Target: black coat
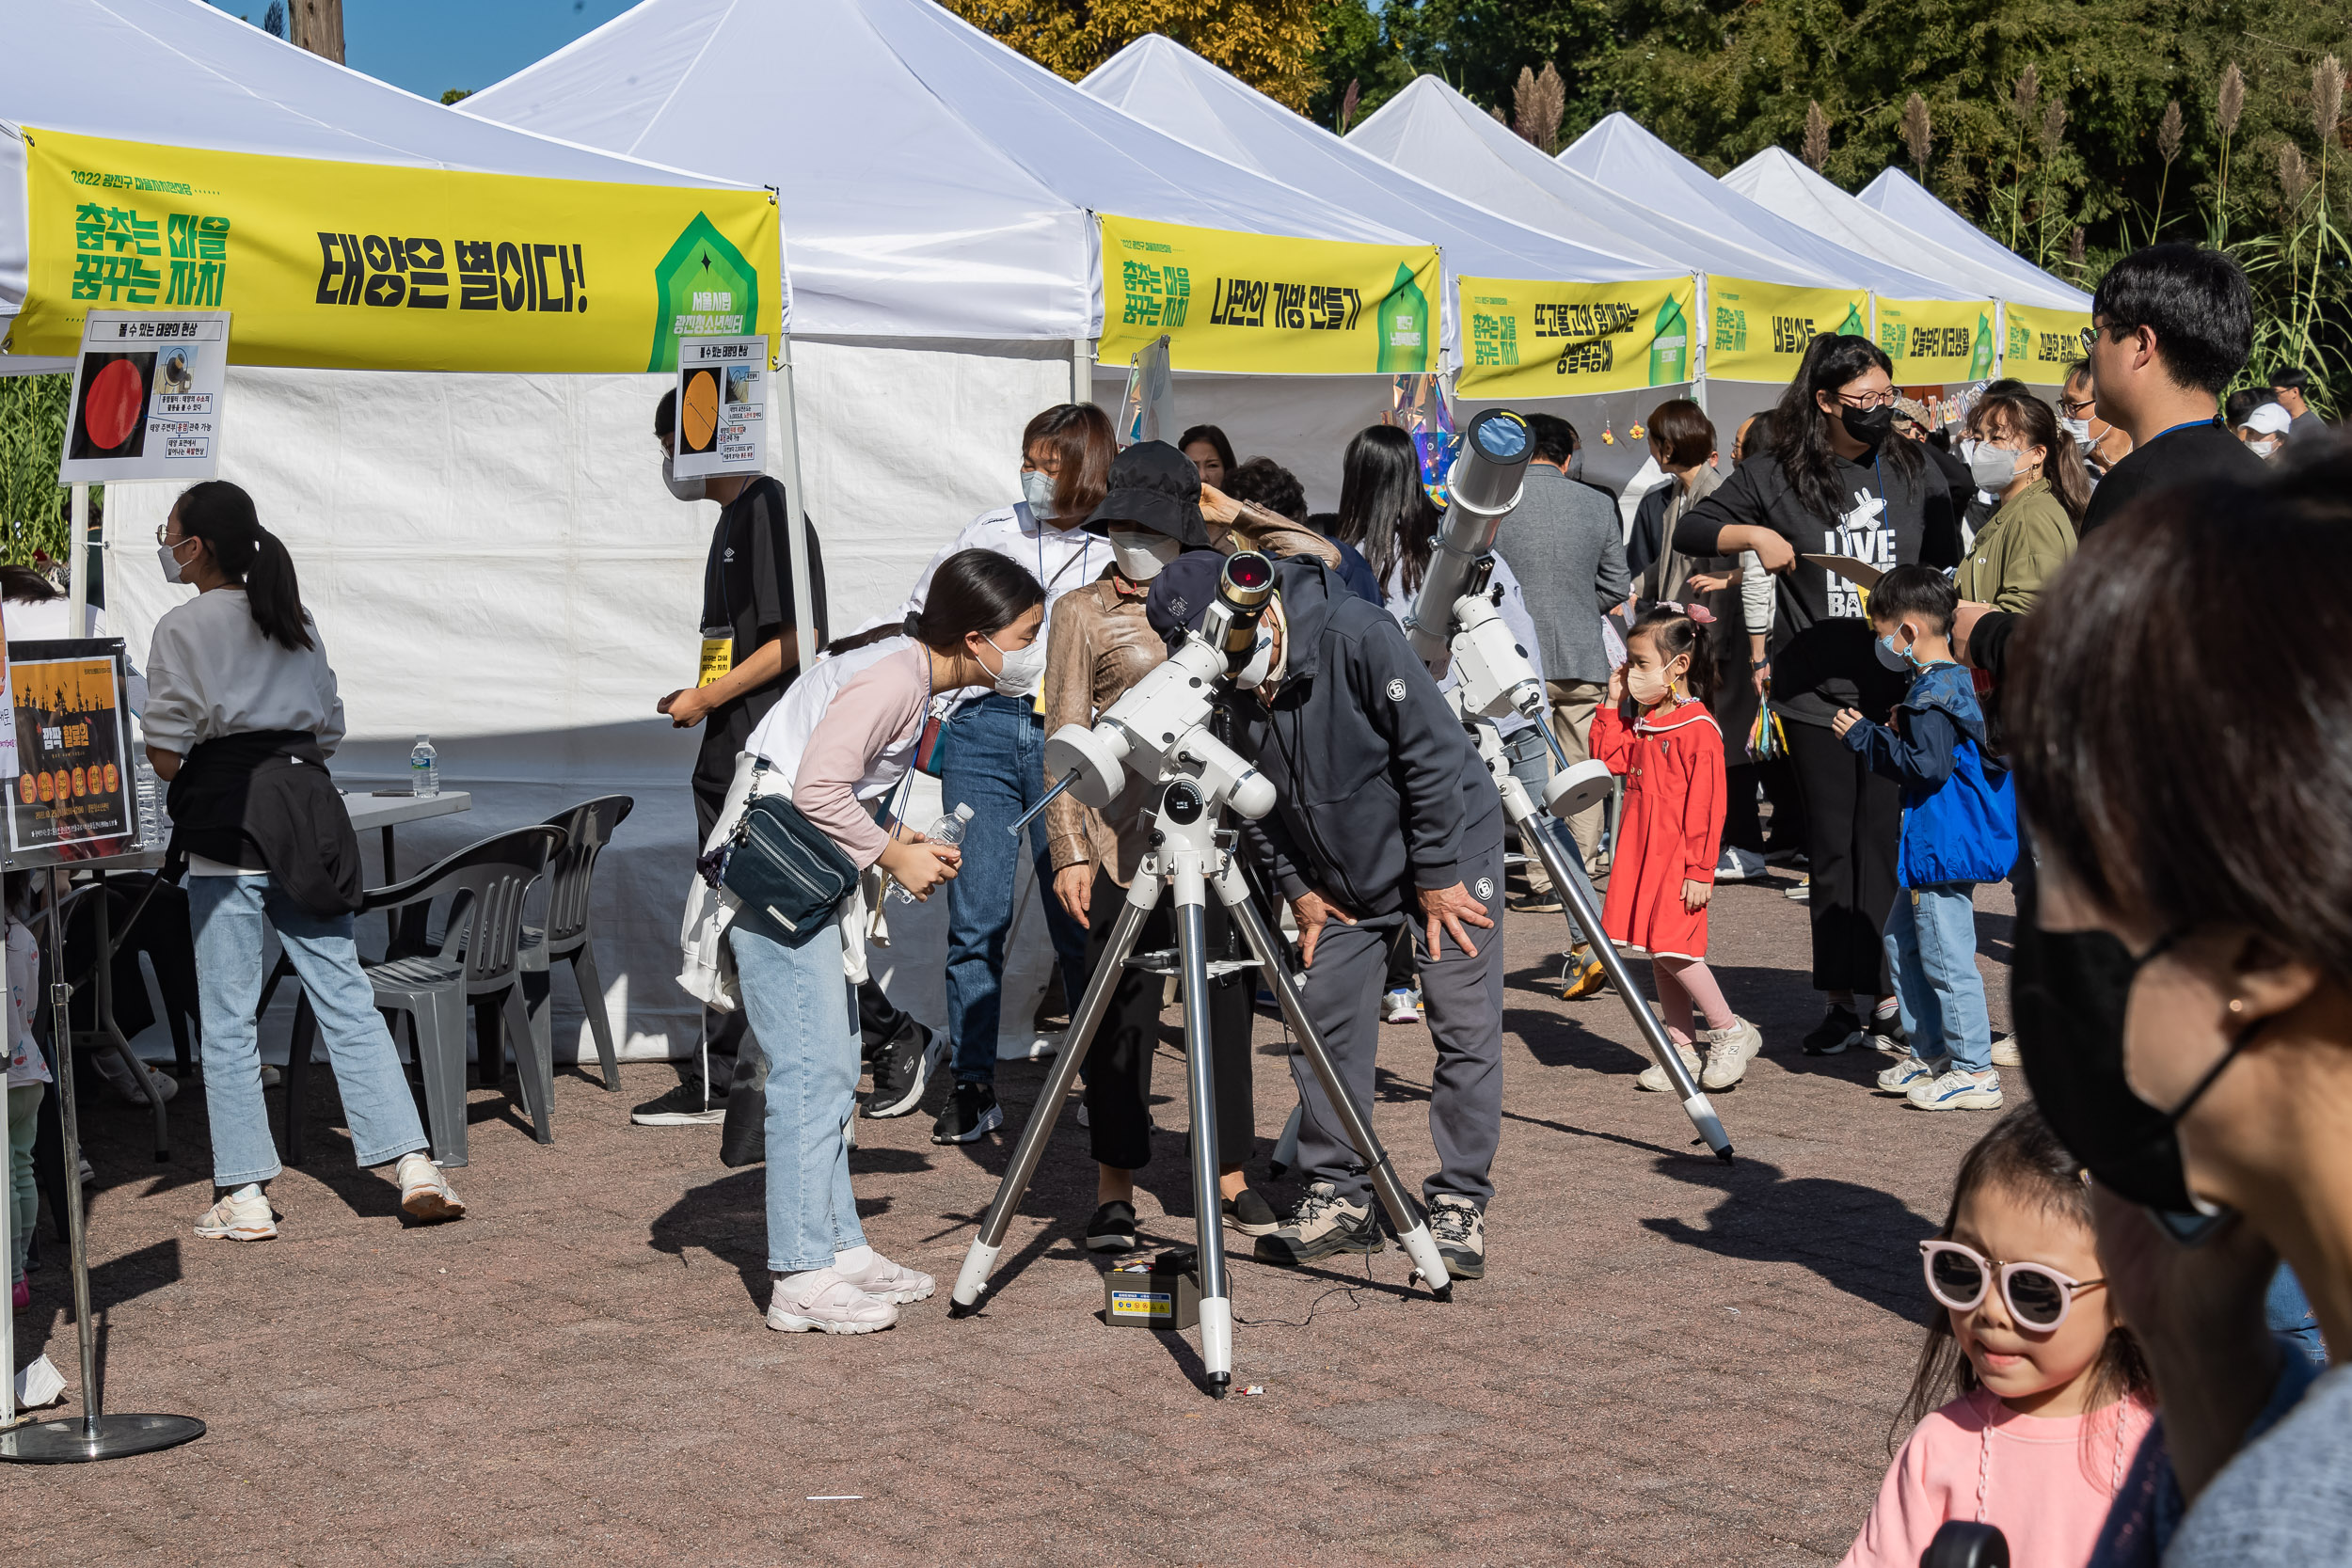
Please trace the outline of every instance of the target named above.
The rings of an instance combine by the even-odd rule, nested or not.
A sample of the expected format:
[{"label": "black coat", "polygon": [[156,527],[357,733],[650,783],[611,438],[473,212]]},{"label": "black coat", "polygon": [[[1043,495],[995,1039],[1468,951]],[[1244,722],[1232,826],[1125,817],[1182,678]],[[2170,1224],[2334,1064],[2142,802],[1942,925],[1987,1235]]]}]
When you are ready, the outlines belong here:
[{"label": "black coat", "polygon": [[273,884],[306,911],[323,919],[357,911],[364,901],[365,886],[358,838],[314,736],[303,731],[262,731],[217,737],[196,746],[185,757],[170,786],[167,804],[174,824],[167,875],[176,881],[190,853],[232,864],[245,863],[249,845],[268,868]]}]

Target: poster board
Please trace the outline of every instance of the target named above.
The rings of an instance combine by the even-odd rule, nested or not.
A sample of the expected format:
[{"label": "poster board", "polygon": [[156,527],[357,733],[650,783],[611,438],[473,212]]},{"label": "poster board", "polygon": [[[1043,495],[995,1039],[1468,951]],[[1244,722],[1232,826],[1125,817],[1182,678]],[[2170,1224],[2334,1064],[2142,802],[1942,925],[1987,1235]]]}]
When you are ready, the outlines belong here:
[{"label": "poster board", "polygon": [[61,485],[147,480],[199,481],[216,478],[224,381],[229,348],[230,312],[219,310],[141,312],[89,310],[74,368],[59,475]]},{"label": "poster board", "polygon": [[18,641],[8,645],[8,689],[18,769],[5,788],[7,820],[0,858],[9,869],[102,860],[138,852],[139,828],[127,712],[123,643],[118,638]]},{"label": "poster board", "polygon": [[674,472],[681,478],[755,475],[764,471],[770,354],[765,336],[683,339],[677,343],[677,412]]}]

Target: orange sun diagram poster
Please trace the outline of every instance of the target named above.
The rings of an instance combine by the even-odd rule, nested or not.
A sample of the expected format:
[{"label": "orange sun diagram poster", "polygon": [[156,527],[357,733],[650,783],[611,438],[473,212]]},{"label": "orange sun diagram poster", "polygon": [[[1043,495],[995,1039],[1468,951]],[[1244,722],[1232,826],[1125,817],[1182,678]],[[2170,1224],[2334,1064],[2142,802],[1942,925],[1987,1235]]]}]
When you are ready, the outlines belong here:
[{"label": "orange sun diagram poster", "polygon": [[18,769],[8,799],[9,845],[15,849],[82,847],[84,855],[103,854],[135,833],[115,661],[108,657],[72,657],[11,661],[8,672]]}]

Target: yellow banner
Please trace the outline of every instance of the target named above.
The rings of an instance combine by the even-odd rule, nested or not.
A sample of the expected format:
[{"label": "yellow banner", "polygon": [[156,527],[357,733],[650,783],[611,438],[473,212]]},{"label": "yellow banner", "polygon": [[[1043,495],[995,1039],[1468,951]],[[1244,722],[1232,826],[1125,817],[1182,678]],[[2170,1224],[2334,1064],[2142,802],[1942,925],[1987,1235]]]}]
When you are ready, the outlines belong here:
[{"label": "yellow banner", "polygon": [[1706,371],[1709,378],[1786,383],[1791,379],[1811,339],[1829,332],[1867,337],[1867,296],[1866,291],[1807,289],[1711,275],[1707,277],[1707,319],[1708,327]]},{"label": "yellow banner", "polygon": [[1457,278],[1461,306],[1462,367],[1455,385],[1462,393],[1495,399],[1546,397],[1629,390],[1686,382],[1692,378],[1696,346],[1692,325],[1696,285],[1691,277],[1618,284],[1603,284],[1464,277]]},{"label": "yellow banner", "polygon": [[1991,300],[1963,302],[1893,299],[1882,296],[1876,298],[1876,342],[1893,362],[1893,380],[1899,386],[1979,382],[1992,376],[1995,354],[1994,306]]},{"label": "yellow banner", "polygon": [[2092,326],[2090,313],[2003,303],[2005,350],[2002,374],[2036,385],[2063,385],[2067,366],[2087,354],[2083,334]]},{"label": "yellow banner", "polygon": [[778,333],[778,213],[769,192],[578,182],[269,156],[106,140],[33,129],[26,134],[31,247],[30,290],[6,347],[18,355],[72,355],[88,309],[220,308],[233,310],[232,359],[245,364],[465,372],[628,372],[674,370],[678,338]]},{"label": "yellow banner", "polygon": [[1273,373],[1422,373],[1438,369],[1438,258],[1433,246],[1393,246],[1255,235],[1102,215],[1104,320],[1096,356],[1102,363],[1121,364],[1163,333],[1170,336],[1171,364],[1183,370]]}]

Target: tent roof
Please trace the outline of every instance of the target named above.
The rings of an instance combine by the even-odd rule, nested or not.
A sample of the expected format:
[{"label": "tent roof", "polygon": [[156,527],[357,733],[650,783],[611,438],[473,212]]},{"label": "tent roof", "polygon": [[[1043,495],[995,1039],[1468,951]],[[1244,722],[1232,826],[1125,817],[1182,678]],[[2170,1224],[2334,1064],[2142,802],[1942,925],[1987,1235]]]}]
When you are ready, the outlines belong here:
[{"label": "tent roof", "polygon": [[1432,235],[1442,247],[1448,272],[1503,278],[1609,281],[1674,272],[1629,256],[1533,230],[1456,198],[1345,142],[1171,40],[1153,33],[1133,41],[1080,83],[1086,90],[1180,139],[1291,186],[1316,192],[1370,218],[1406,231]]},{"label": "tent roof", "polygon": [[1907,266],[1944,281],[1928,298],[1997,298],[2010,284],[1998,274],[1910,230],[1854,198],[1781,148],[1768,148],[1723,177],[1724,185],[1846,246],[1891,265]]},{"label": "tent roof", "polygon": [[1996,295],[2022,304],[2090,310],[2092,297],[2035,265],[2000,244],[1896,167],[1890,166],[1864,189],[1856,199],[1914,232],[2013,280],[2009,293]]},{"label": "tent roof", "polygon": [[677,160],[779,188],[797,333],[994,339],[1077,339],[1093,335],[1099,312],[1099,263],[1090,211],[1231,230],[1383,244],[1427,243],[1177,141],[1114,108],[975,29],[932,0],[808,0],[750,5],[738,0],[648,0],[546,59],[464,101],[468,112],[639,156]]},{"label": "tent roof", "polygon": [[1665,215],[1557,164],[1434,75],[1422,75],[1348,134],[1348,143],[1439,187],[1528,226],[1681,271],[1703,271],[1790,284],[1826,286],[1850,281],[1706,228]]},{"label": "tent roof", "polygon": [[1933,298],[1950,288],[1913,271],[1851,249],[1733,190],[1625,114],[1612,112],[1560,153],[1556,162],[1602,184],[1623,197],[1679,212],[1705,213],[1710,230],[1831,277],[1899,298]]}]

